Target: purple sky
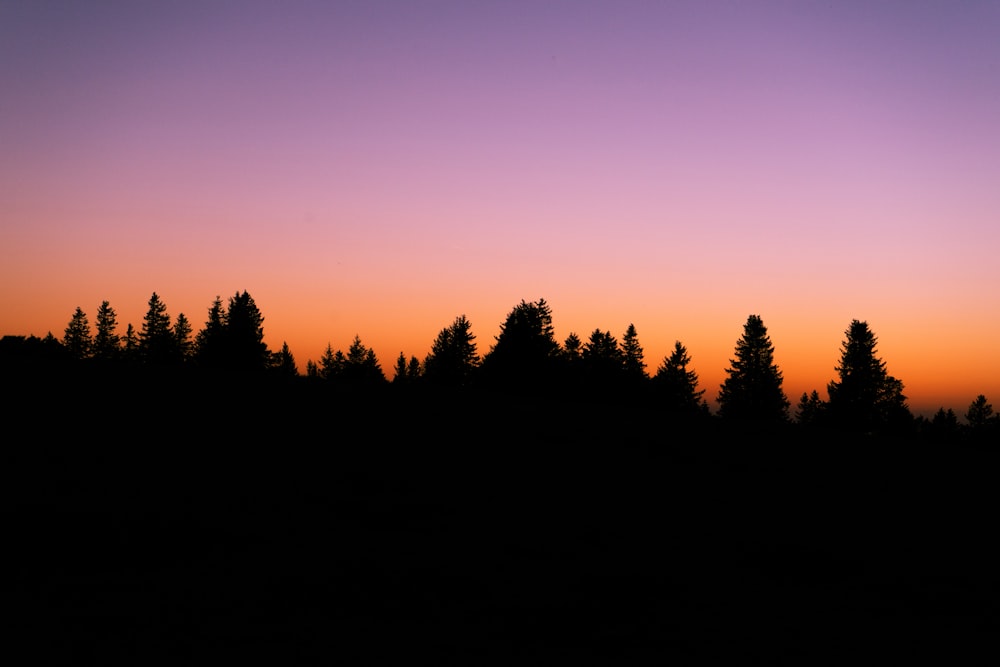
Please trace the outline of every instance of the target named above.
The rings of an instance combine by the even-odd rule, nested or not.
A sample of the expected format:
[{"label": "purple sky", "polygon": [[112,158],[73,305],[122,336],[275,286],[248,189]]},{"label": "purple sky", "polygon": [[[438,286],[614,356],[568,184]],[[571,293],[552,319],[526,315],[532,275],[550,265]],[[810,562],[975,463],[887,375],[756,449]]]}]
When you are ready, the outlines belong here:
[{"label": "purple sky", "polygon": [[546,298],[553,306],[558,336],[636,324],[652,370],[679,337],[713,397],[748,313],[758,313],[769,328],[790,394],[826,387],[850,319],[867,319],[880,338],[883,355],[914,401],[963,409],[980,392],[1000,401],[998,286],[1000,282],[1000,2],[47,2],[40,0],[0,4],[0,333],[60,333],[78,304],[92,316],[101,300],[110,299],[123,321],[138,324],[152,290],[199,327],[212,298],[247,288],[265,313],[269,344],[288,341],[302,368],[330,342],[344,349],[357,332],[388,368],[400,351],[422,357],[439,329],[466,312],[485,352],[506,312],[521,299]]}]

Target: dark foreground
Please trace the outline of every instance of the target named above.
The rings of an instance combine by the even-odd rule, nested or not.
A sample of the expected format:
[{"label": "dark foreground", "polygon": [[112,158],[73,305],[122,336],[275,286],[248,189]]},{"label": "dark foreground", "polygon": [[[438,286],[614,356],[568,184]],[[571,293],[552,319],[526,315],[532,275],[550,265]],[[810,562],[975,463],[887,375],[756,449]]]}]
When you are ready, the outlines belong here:
[{"label": "dark foreground", "polygon": [[549,664],[559,660],[621,664],[705,661],[724,658],[820,662],[862,658],[962,657],[984,650],[995,658],[1000,616],[1000,548],[996,545],[998,455],[985,449],[945,448],[796,432],[743,434],[711,427],[684,428],[624,409],[579,409],[547,402],[446,400],[390,405],[335,396],[257,394],[247,389],[205,387],[196,395],[147,388],[108,396],[29,391],[7,405],[4,469],[5,599],[16,617],[7,630],[42,662],[222,663],[253,657],[284,664]]}]

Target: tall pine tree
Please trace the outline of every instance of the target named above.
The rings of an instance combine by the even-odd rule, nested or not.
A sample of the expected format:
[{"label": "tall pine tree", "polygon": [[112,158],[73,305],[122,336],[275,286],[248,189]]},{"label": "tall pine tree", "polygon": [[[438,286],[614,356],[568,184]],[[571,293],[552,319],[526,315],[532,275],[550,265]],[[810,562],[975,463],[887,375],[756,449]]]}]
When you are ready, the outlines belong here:
[{"label": "tall pine tree", "polygon": [[782,388],[783,377],[773,358],[774,349],[763,322],[759,315],[750,315],[744,327],[744,333],[737,342],[734,359],[730,360],[730,367],[725,370],[727,376],[718,393],[719,413],[721,417],[738,421],[767,422],[786,422],[790,404]]},{"label": "tall pine tree", "polygon": [[865,321],[853,320],[845,333],[839,364],[835,367],[839,380],[831,381],[827,387],[829,398],[827,405],[828,414],[835,424],[854,430],[870,431],[902,426],[911,421],[912,417],[906,404],[902,382],[888,374],[885,362],[877,356],[877,338]]}]

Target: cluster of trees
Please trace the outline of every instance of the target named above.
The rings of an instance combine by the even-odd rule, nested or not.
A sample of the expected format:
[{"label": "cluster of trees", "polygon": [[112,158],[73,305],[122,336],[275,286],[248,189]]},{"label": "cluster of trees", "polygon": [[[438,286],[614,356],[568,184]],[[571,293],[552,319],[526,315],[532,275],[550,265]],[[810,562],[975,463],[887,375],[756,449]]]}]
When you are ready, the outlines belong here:
[{"label": "cluster of trees", "polygon": [[[585,341],[573,332],[561,343],[555,339],[551,307],[544,299],[533,302],[521,301],[507,315],[490,350],[480,355],[470,321],[462,314],[437,334],[425,359],[399,353],[391,383],[384,374],[376,354],[356,336],[346,352],[328,345],[318,362],[307,361],[305,379],[353,389],[387,386],[420,387],[430,390],[498,390],[521,394],[558,393],[574,399],[650,401],[660,410],[678,418],[706,419],[712,416],[686,347],[679,340],[650,376],[635,326],[630,323],[619,341],[610,331],[595,329]],[[861,432],[898,431],[916,428],[948,438],[962,431],[985,437],[1000,433],[1000,418],[982,394],[970,404],[963,426],[954,411],[942,409],[930,420],[914,417],[908,408],[902,382],[888,373],[886,363],[877,355],[877,338],[866,322],[854,320],[845,332],[835,379],[828,384],[826,401],[815,391],[803,393],[793,414],[783,387],[783,374],[774,361],[774,348],[760,315],[749,315],[717,396],[718,417],[729,422],[778,423],[795,422],[808,428],[833,427]],[[116,312],[105,300],[97,310],[96,331],[92,334],[86,313],[77,307],[60,341],[51,335],[35,343],[74,359],[134,363],[154,368],[183,365],[229,373],[268,373],[290,378],[301,377],[287,343],[274,353],[264,344],[263,315],[246,291],[234,294],[225,305],[219,296],[212,302],[203,328],[194,336],[189,320],[181,313],[172,322],[163,301],[153,292],[139,332],[129,324],[124,335],[119,335]]]},{"label": "cluster of trees", "polygon": [[205,369],[232,372],[271,372],[292,376],[299,375],[294,358],[285,342],[278,352],[271,352],[264,342],[263,317],[252,297],[246,291],[234,293],[225,307],[221,298],[217,296],[209,308],[204,328],[195,335],[187,317],[181,312],[172,320],[163,301],[155,291],[151,296],[139,332],[129,323],[124,334],[118,334],[118,315],[108,301],[103,301],[97,311],[95,331],[92,332],[88,317],[81,307],[77,307],[65,329],[61,341],[49,333],[45,339],[19,341],[23,349],[47,352],[47,356],[106,364],[140,365],[155,369],[190,365]]}]

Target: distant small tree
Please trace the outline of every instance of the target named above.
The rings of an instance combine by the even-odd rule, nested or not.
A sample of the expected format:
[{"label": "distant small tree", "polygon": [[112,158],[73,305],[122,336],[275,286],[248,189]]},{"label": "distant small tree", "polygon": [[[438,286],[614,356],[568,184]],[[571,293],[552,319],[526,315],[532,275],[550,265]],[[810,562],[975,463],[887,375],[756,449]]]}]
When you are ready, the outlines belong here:
[{"label": "distant small tree", "polygon": [[551,308],[543,298],[535,302],[522,301],[510,311],[502,324],[495,343],[482,360],[482,370],[489,382],[524,391],[535,391],[548,386],[553,379],[561,354],[561,349],[554,336]]},{"label": "distant small tree", "polygon": [[123,339],[123,348],[122,352],[126,360],[133,361],[137,359],[139,352],[139,347],[140,343],[139,338],[132,324],[128,323],[125,335]]},{"label": "distant small tree", "polygon": [[421,366],[419,360],[414,356],[410,356],[409,361],[401,350],[394,367],[394,372],[392,384],[397,385],[407,385],[412,384],[421,377]]},{"label": "distant small tree", "polygon": [[647,378],[646,371],[646,364],[644,360],[644,352],[638,340],[637,332],[634,324],[630,323],[626,331],[623,336],[621,348],[624,356],[624,368],[628,377],[639,380],[643,380]]},{"label": "distant small tree", "polygon": [[471,324],[464,314],[457,317],[451,325],[442,329],[434,340],[430,351],[423,364],[423,375],[427,381],[438,385],[456,387],[467,386],[480,362],[476,347],[475,338],[471,331]]},{"label": "distant small tree", "polygon": [[969,426],[973,431],[986,428],[994,417],[993,406],[987,402],[985,395],[979,394],[970,405],[965,415],[967,421]]},{"label": "distant small tree", "polygon": [[370,386],[376,386],[386,383],[386,379],[373,349],[365,346],[357,334],[347,352],[344,370],[345,379],[355,385]]},{"label": "distant small tree", "polygon": [[63,345],[74,359],[84,359],[89,357],[93,346],[93,342],[87,316],[82,309],[78,306],[64,332]]},{"label": "distant small tree", "polygon": [[318,365],[310,359],[311,360],[307,360],[306,367],[306,377],[312,379],[320,377]]},{"label": "distant small tree", "polygon": [[947,409],[940,407],[931,420],[929,424],[930,436],[933,441],[940,443],[951,443],[957,441],[961,434],[961,429],[957,415],[952,409]]},{"label": "distant small tree", "polygon": [[708,413],[708,407],[703,398],[705,390],[698,388],[698,374],[689,368],[691,359],[685,346],[680,341],[676,341],[672,353],[664,358],[652,380],[655,393],[663,408],[668,414],[680,416],[704,415]]},{"label": "distant small tree", "polygon": [[180,361],[187,361],[193,354],[194,345],[191,337],[192,329],[190,322],[183,313],[179,313],[173,325],[173,332],[175,340],[176,351]]},{"label": "distant small tree", "polygon": [[575,332],[571,332],[564,341],[563,348],[563,356],[571,363],[579,361],[582,355],[582,342]]},{"label": "distant small tree", "polygon": [[774,348],[761,318],[757,315],[750,315],[745,325],[743,334],[736,344],[734,359],[730,360],[730,367],[725,370],[727,377],[721,387],[718,397],[720,417],[744,421],[782,422],[787,420],[787,412],[790,405],[782,388],[783,377],[773,358]]},{"label": "distant small tree", "polygon": [[845,334],[846,338],[842,344],[840,363],[834,368],[840,379],[828,383],[829,400],[827,406],[831,419],[840,425],[852,429],[867,431],[899,426],[912,420],[903,391],[903,383],[887,373],[886,364],[876,355],[877,339],[865,321],[853,320]]},{"label": "distant small tree", "polygon": [[818,391],[814,390],[809,394],[803,392],[798,403],[796,413],[796,420],[800,425],[811,426],[815,425],[820,422],[825,405],[821,399]]},{"label": "distant small tree", "polygon": [[420,379],[423,374],[423,370],[419,360],[416,356],[411,356],[407,366],[407,376],[410,381],[414,381]]},{"label": "distant small tree", "polygon": [[279,351],[272,354],[271,361],[271,368],[278,376],[289,377],[298,377],[298,371],[294,357],[289,348],[287,342],[283,342]]},{"label": "distant small tree", "polygon": [[120,351],[121,339],[117,332],[117,314],[108,301],[104,300],[98,309],[96,319],[96,334],[94,338],[93,355],[97,359],[109,360],[115,358]]},{"label": "distant small tree", "polygon": [[170,317],[167,312],[167,307],[154,291],[148,303],[148,309],[143,321],[142,329],[139,334],[139,352],[144,362],[152,364],[163,364],[173,362],[176,358],[176,340],[172,330]]},{"label": "distant small tree", "polygon": [[625,376],[625,355],[620,347],[616,338],[608,331],[603,331],[597,328],[591,334],[588,340],[583,346],[581,357],[587,380],[591,384],[600,385],[612,390],[618,390]]},{"label": "distant small tree", "polygon": [[335,352],[329,343],[320,358],[318,363],[317,370],[318,377],[329,381],[333,381],[342,377],[346,363],[346,359],[343,353],[339,349]]},{"label": "distant small tree", "polygon": [[208,309],[208,317],[204,327],[197,335],[195,343],[195,357],[202,366],[210,368],[220,368],[226,365],[226,314],[221,297],[217,295]]}]

